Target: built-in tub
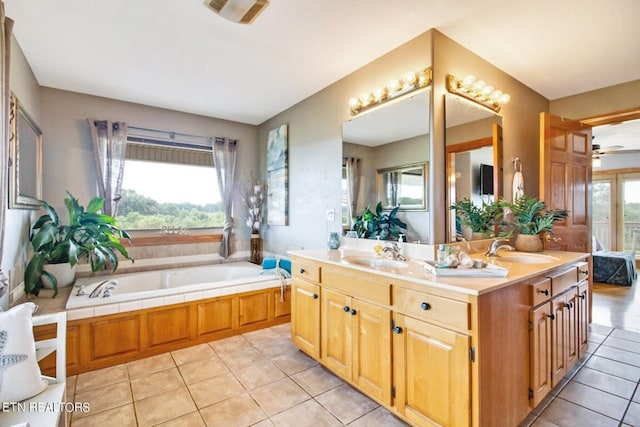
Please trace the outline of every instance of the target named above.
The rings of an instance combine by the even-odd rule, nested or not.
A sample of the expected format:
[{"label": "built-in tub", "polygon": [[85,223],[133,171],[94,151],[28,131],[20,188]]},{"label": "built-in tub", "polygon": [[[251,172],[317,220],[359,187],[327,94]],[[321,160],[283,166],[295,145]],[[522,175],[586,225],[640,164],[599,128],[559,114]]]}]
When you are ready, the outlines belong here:
[{"label": "built-in tub", "polygon": [[[115,311],[119,312],[126,311],[127,307],[138,309],[184,302],[269,288],[282,285],[280,278],[270,271],[263,271],[260,266],[247,262],[230,263],[125,274],[119,274],[78,279],[67,301],[66,310],[73,310],[88,308],[96,308],[96,315],[108,314]],[[110,296],[90,298],[89,296],[94,289],[106,280],[116,284],[110,291]],[[113,306],[111,309],[97,308],[105,305]]]}]

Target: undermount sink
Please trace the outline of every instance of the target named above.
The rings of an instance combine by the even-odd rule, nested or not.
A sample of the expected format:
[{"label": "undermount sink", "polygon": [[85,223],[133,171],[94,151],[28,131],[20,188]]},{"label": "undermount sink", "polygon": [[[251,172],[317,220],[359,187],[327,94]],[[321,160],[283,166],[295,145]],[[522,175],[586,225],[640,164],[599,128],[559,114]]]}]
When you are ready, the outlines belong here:
[{"label": "undermount sink", "polygon": [[544,264],[551,263],[558,260],[557,258],[550,256],[541,254],[523,253],[515,253],[511,254],[503,254],[496,258],[496,260],[500,261],[517,263],[532,264]]},{"label": "undermount sink", "polygon": [[409,266],[407,262],[376,256],[347,256],[342,259],[342,262],[348,264],[364,266],[376,268],[405,268]]}]

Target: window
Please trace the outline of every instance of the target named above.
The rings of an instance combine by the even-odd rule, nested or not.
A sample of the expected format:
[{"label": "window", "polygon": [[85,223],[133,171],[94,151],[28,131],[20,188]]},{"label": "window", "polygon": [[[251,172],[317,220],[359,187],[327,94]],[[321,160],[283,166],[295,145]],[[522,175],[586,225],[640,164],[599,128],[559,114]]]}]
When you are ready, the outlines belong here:
[{"label": "window", "polygon": [[192,143],[186,148],[172,139],[171,143],[162,140],[137,137],[135,132],[129,132],[120,204],[117,217],[118,225],[127,230],[161,229],[165,227],[185,228],[189,229],[200,228],[222,227],[224,223],[224,208],[218,189],[216,173],[210,146],[194,148]]}]

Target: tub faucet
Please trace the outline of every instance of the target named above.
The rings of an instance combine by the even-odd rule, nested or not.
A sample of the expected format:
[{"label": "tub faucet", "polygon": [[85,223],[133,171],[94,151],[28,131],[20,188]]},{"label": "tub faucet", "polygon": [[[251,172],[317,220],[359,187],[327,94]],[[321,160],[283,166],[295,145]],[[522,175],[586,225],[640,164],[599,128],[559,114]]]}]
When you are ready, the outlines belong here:
[{"label": "tub faucet", "polygon": [[112,296],[110,292],[118,283],[118,281],[113,279],[107,279],[97,285],[92,291],[89,296],[89,298],[94,298],[99,297],[102,291],[102,297],[107,297]]},{"label": "tub faucet", "polygon": [[394,260],[407,261],[407,259],[404,255],[400,253],[401,251],[400,246],[395,242],[391,242],[391,246],[386,246],[382,249],[382,253],[391,253],[391,258]]},{"label": "tub faucet", "polygon": [[510,241],[507,239],[496,238],[492,242],[487,252],[486,252],[485,256],[490,257],[495,257],[499,256],[498,251],[501,249],[506,249],[510,251],[514,251],[516,249],[512,246],[507,244],[502,244]]}]

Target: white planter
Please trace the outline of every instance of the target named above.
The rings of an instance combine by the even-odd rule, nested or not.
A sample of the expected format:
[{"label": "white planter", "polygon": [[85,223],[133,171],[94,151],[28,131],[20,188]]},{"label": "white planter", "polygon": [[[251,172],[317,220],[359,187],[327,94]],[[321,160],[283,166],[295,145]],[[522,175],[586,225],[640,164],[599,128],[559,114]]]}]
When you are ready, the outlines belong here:
[{"label": "white planter", "polygon": [[[47,271],[56,277],[57,281],[57,287],[60,288],[65,287],[70,285],[74,282],[76,270],[76,266],[70,267],[72,266],[68,263],[64,264],[44,264],[43,270]],[[45,288],[52,288],[52,285],[46,276],[42,276],[42,282]]]}]

